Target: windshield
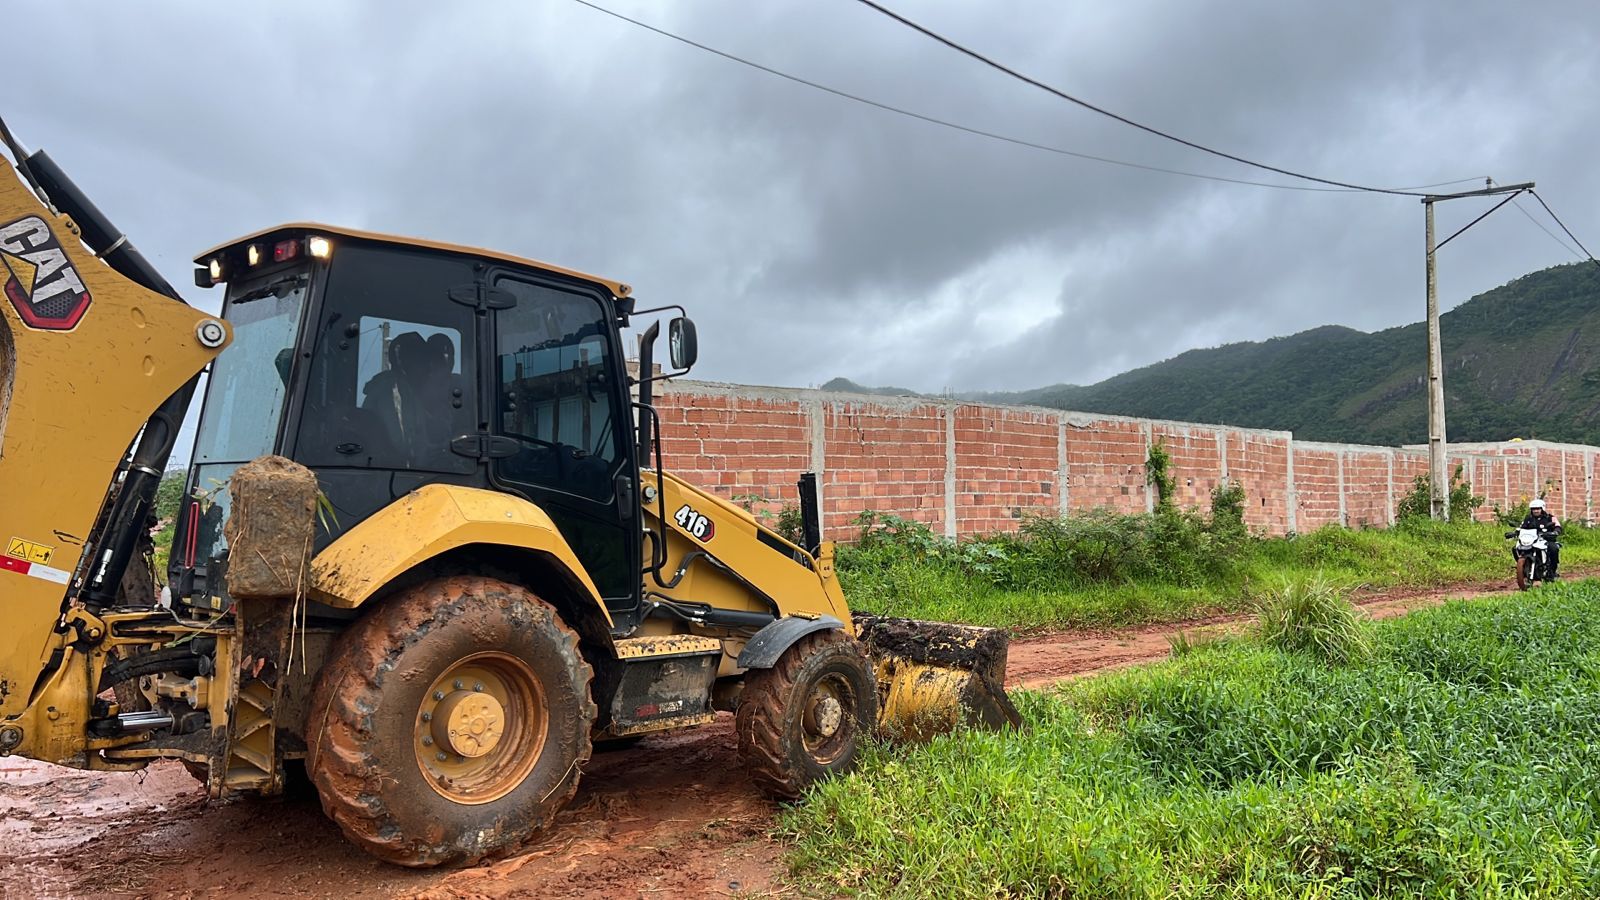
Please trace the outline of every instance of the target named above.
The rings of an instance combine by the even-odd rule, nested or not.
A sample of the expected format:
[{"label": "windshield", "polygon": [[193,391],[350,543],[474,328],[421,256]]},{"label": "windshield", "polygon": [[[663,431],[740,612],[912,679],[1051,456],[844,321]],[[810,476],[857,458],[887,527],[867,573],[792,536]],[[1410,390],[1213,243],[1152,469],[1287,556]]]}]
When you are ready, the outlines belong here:
[{"label": "windshield", "polygon": [[234,328],[234,342],[216,359],[212,370],[195,449],[195,462],[244,462],[272,452],[282,416],[296,337],[307,288],[306,275],[278,275],[266,283],[245,289],[228,303],[224,314]]}]

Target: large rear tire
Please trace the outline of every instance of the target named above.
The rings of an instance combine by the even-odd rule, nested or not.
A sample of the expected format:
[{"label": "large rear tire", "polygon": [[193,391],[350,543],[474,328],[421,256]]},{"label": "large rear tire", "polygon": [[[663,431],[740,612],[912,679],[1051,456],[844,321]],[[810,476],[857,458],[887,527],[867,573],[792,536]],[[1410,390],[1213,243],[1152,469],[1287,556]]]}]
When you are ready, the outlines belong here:
[{"label": "large rear tire", "polygon": [[548,826],[574,794],[582,766],[591,755],[590,733],[597,711],[590,695],[592,670],[579,651],[578,638],[549,605],[524,588],[488,578],[458,577],[429,582],[383,601],[343,635],[318,680],[309,717],[307,767],[326,811],[349,839],[383,860],[414,867],[467,863],[512,850]]},{"label": "large rear tire", "polygon": [[740,755],[754,783],[766,793],[779,800],[794,800],[816,781],[854,769],[862,740],[874,728],[878,713],[878,693],[872,669],[859,642],[838,630],[809,634],[789,648],[772,668],[750,671],[735,715]]}]

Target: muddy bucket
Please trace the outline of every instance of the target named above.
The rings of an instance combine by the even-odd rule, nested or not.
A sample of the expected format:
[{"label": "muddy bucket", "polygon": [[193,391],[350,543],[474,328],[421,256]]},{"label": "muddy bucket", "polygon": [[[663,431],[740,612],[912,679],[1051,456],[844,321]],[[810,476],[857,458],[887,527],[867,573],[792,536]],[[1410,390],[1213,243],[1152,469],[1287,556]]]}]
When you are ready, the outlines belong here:
[{"label": "muddy bucket", "polygon": [[961,725],[997,730],[1021,725],[1021,717],[1003,688],[1009,639],[1005,630],[900,618],[858,615],[853,618],[860,638],[874,664],[881,697],[879,731],[887,737],[922,741]]}]

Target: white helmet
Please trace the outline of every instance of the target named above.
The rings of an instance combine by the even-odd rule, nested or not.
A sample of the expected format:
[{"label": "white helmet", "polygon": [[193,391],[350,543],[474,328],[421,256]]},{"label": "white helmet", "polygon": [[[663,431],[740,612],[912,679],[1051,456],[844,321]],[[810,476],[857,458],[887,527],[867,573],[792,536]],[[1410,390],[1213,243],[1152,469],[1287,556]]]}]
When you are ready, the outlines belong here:
[{"label": "white helmet", "polygon": [[1529,507],[1530,510],[1537,509],[1543,509],[1547,506],[1545,500],[1539,498],[1535,498],[1530,502]]}]

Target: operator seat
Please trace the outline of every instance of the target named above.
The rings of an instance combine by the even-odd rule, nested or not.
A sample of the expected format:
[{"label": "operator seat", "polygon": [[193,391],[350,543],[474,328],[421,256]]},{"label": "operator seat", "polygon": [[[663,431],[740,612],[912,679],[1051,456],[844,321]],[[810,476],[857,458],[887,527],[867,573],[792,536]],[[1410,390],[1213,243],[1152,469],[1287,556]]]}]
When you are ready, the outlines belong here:
[{"label": "operator seat", "polygon": [[412,446],[424,436],[420,432],[425,393],[429,374],[428,351],[425,340],[417,332],[406,332],[392,339],[388,347],[389,368],[373,376],[365,387],[362,408],[372,413],[395,458],[410,461],[413,456]]},{"label": "operator seat", "polygon": [[456,358],[456,345],[446,334],[436,333],[427,338],[425,355],[427,376],[420,399],[423,405],[417,437],[423,437],[429,445],[448,444],[452,438],[469,429],[457,426],[456,421],[464,394],[462,376],[455,372]]}]

